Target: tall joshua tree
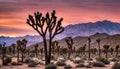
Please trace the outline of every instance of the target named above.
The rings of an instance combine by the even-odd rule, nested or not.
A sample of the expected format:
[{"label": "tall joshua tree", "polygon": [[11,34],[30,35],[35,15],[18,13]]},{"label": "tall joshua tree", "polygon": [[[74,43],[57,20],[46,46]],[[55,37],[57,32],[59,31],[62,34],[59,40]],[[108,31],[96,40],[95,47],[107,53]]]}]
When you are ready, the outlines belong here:
[{"label": "tall joshua tree", "polygon": [[[47,11],[46,16],[43,16],[42,13],[36,12],[38,13],[34,13],[34,16],[30,15],[29,16],[27,20],[27,24],[31,26],[34,30],[38,32],[41,37],[42,35],[44,45],[45,53],[45,62],[46,66],[48,64],[50,64],[51,60],[51,44],[53,40],[54,37],[59,34],[63,32],[64,30],[65,29],[61,26],[63,18],[62,18],[57,21],[57,18],[55,14],[56,12],[54,9],[52,13],[51,14],[51,16]],[[47,37],[46,38],[47,34],[49,34],[49,41],[48,39],[49,43],[47,46],[47,39],[46,41]]]},{"label": "tall joshua tree", "polygon": [[98,39],[95,41],[99,44],[98,45],[99,57],[100,59],[101,55],[100,44],[100,39]]},{"label": "tall joshua tree", "polygon": [[91,58],[91,54],[90,47],[91,40],[92,39],[88,38],[88,58]]},{"label": "tall joshua tree", "polygon": [[116,53],[116,57],[118,57],[119,50],[120,46],[118,44],[115,48]]},{"label": "tall joshua tree", "polygon": [[108,53],[109,49],[110,46],[108,45],[104,45],[103,47],[106,54],[106,59],[108,57]]},{"label": "tall joshua tree", "polygon": [[73,41],[72,37],[69,37],[65,39],[66,43],[67,43],[68,51],[68,60],[70,58],[72,51],[73,45]]}]

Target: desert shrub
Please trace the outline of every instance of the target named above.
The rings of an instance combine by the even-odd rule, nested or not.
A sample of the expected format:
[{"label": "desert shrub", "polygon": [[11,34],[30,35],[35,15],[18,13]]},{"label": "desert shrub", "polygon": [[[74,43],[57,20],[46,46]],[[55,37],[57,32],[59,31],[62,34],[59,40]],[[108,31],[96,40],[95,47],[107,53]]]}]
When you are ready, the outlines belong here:
[{"label": "desert shrub", "polygon": [[18,62],[17,65],[24,65],[20,62]]},{"label": "desert shrub", "polygon": [[97,61],[100,61],[104,63],[105,64],[110,64],[110,61],[107,59],[102,57],[100,58],[96,58]]},{"label": "desert shrub", "polygon": [[88,62],[90,63],[85,66],[87,68],[92,68],[92,62]]},{"label": "desert shrub", "polygon": [[96,67],[105,67],[105,64],[103,62],[97,61],[95,62],[93,62],[92,65]]},{"label": "desert shrub", "polygon": [[58,61],[66,62],[65,61],[67,60],[63,58],[59,58]]},{"label": "desert shrub", "polygon": [[36,67],[38,63],[35,62],[35,61],[31,61],[28,63],[28,67]]},{"label": "desert shrub", "polygon": [[11,65],[16,66],[18,64],[16,62],[12,62]]},{"label": "desert shrub", "polygon": [[112,69],[120,69],[120,63],[118,62],[114,63],[114,65],[112,67]]},{"label": "desert shrub", "polygon": [[4,65],[9,65],[7,64],[11,63],[12,59],[10,57],[6,57],[4,60]]},{"label": "desert shrub", "polygon": [[111,61],[115,62],[120,60],[117,58],[112,58],[113,59]]},{"label": "desert shrub", "polygon": [[84,67],[88,68],[92,68],[92,65],[89,64]]},{"label": "desert shrub", "polygon": [[57,69],[57,65],[53,64],[50,64],[46,66],[45,69]]},{"label": "desert shrub", "polygon": [[26,63],[28,63],[32,60],[29,58],[25,58],[23,62]]},{"label": "desert shrub", "polygon": [[86,57],[82,57],[81,60],[87,60],[87,58]]},{"label": "desert shrub", "polygon": [[82,63],[84,63],[84,61],[79,59],[75,59],[73,62],[77,64]]},{"label": "desert shrub", "polygon": [[92,61],[93,59],[92,58],[88,58],[88,60]]},{"label": "desert shrub", "polygon": [[80,67],[84,67],[86,66],[82,63],[80,63],[74,67],[77,67],[75,68]]},{"label": "desert shrub", "polygon": [[73,67],[71,65],[67,65],[63,68],[66,69],[71,69]]},{"label": "desert shrub", "polygon": [[58,61],[57,60],[56,65],[61,66],[65,66],[66,64],[66,63],[62,61]]}]

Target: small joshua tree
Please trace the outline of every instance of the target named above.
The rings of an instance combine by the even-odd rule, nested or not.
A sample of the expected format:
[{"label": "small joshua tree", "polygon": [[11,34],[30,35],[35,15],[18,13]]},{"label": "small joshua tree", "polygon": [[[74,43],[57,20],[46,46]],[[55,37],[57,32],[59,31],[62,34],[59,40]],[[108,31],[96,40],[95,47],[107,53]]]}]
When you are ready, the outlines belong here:
[{"label": "small joshua tree", "polygon": [[98,47],[99,55],[99,59],[101,56],[101,51],[100,48],[101,50],[100,45],[100,41],[102,40],[98,39],[95,41],[98,43]]},{"label": "small joshua tree", "polygon": [[11,46],[12,46],[12,54],[14,54],[15,56],[16,44],[13,43]]},{"label": "small joshua tree", "polygon": [[[51,47],[53,39],[55,36],[63,32],[64,30],[65,29],[61,26],[63,18],[61,18],[61,19],[57,21],[57,18],[55,14],[57,12],[54,10],[51,14],[51,15],[48,13],[46,13],[46,16],[42,16],[42,13],[36,12],[38,13],[34,13],[34,16],[30,15],[29,16],[27,20],[27,24],[31,26],[34,30],[38,32],[41,37],[42,35],[44,45],[45,55],[45,62],[46,66],[48,64],[50,64],[51,60]],[[49,37],[49,41],[48,39],[49,44],[47,44],[47,37],[46,37],[48,33]]]},{"label": "small joshua tree", "polygon": [[120,46],[118,44],[115,48],[116,53],[116,57],[118,57],[119,50]]},{"label": "small joshua tree", "polygon": [[38,46],[40,45],[36,44],[34,46],[35,50],[36,58],[38,54]]},{"label": "small joshua tree", "polygon": [[22,57],[21,61],[23,62],[24,56],[26,52],[26,50],[27,40],[25,39],[24,38],[21,42],[20,48]]},{"label": "small joshua tree", "polygon": [[72,37],[69,37],[65,39],[66,43],[67,43],[68,51],[68,58],[69,60],[72,52],[73,45],[73,41]]},{"label": "small joshua tree", "polygon": [[82,49],[83,49],[83,52],[85,56],[86,45],[87,44],[85,44]]},{"label": "small joshua tree", "polygon": [[109,49],[110,46],[108,45],[104,45],[103,47],[106,54],[106,59],[108,57],[108,53]]},{"label": "small joshua tree", "polygon": [[20,50],[21,42],[20,40],[19,40],[15,42],[17,43],[17,62],[21,61],[19,59]]},{"label": "small joshua tree", "polygon": [[18,40],[17,43],[17,49],[18,53],[17,54],[17,59],[19,63],[19,54],[21,51],[21,57],[22,55],[21,60],[21,62],[23,62],[24,56],[26,49],[27,40],[25,39],[21,40],[23,41]]},{"label": "small joshua tree", "polygon": [[111,55],[113,55],[114,49],[112,48],[110,48]]},{"label": "small joshua tree", "polygon": [[91,58],[91,54],[90,47],[91,40],[92,39],[88,38],[88,58]]},{"label": "small joshua tree", "polygon": [[2,44],[0,44],[1,49],[2,59],[3,65],[6,65],[5,60],[7,49],[7,47],[5,47],[6,43],[5,42]]}]

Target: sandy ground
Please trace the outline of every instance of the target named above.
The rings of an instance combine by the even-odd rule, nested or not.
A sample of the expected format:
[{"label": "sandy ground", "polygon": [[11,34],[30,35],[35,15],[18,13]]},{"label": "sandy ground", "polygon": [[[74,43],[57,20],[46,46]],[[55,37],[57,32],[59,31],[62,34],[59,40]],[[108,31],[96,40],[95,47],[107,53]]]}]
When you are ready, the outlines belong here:
[{"label": "sandy ground", "polygon": [[[44,69],[46,67],[43,65],[39,65],[36,67],[28,67],[27,64],[24,64],[20,66],[0,66],[0,69]],[[108,66],[107,64],[106,67],[98,67],[86,68],[87,67],[75,68],[76,63],[75,65],[73,62],[72,62],[68,60],[66,63],[71,65],[73,68],[71,69],[111,69],[111,68],[114,63],[115,62],[111,62]],[[62,66],[58,66],[58,68],[56,69],[64,69],[64,67]],[[0,59],[0,65],[2,61]],[[14,59],[14,61],[15,61],[15,60]]]}]

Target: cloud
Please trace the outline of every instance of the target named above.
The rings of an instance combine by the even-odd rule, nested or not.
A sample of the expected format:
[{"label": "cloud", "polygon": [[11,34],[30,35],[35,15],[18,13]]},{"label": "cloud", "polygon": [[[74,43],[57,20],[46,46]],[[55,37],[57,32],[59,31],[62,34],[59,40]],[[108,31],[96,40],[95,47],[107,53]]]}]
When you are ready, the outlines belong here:
[{"label": "cloud", "polygon": [[[17,26],[13,30],[12,33],[14,33],[13,31],[17,32],[22,31],[28,31],[29,29],[26,25],[26,20],[29,14],[32,14],[32,16],[34,12],[39,11],[43,13],[50,12],[54,9],[57,11],[57,16],[59,17],[63,17],[64,19],[63,26],[73,23],[85,22],[94,21],[92,22],[99,20],[103,20],[105,19],[110,20],[116,22],[120,22],[120,19],[118,14],[120,14],[120,7],[119,9],[120,4],[120,0],[19,0],[0,0],[0,26],[9,26],[9,28],[1,27],[2,30],[0,30],[1,32],[5,33],[4,31],[11,33],[8,31],[13,29],[12,28],[13,27]],[[23,29],[24,26],[27,29]],[[30,30],[29,33],[27,34],[30,34]],[[26,34],[28,33],[26,32],[25,32]],[[21,27],[23,28],[20,28]],[[22,35],[22,32],[21,33]]]}]

